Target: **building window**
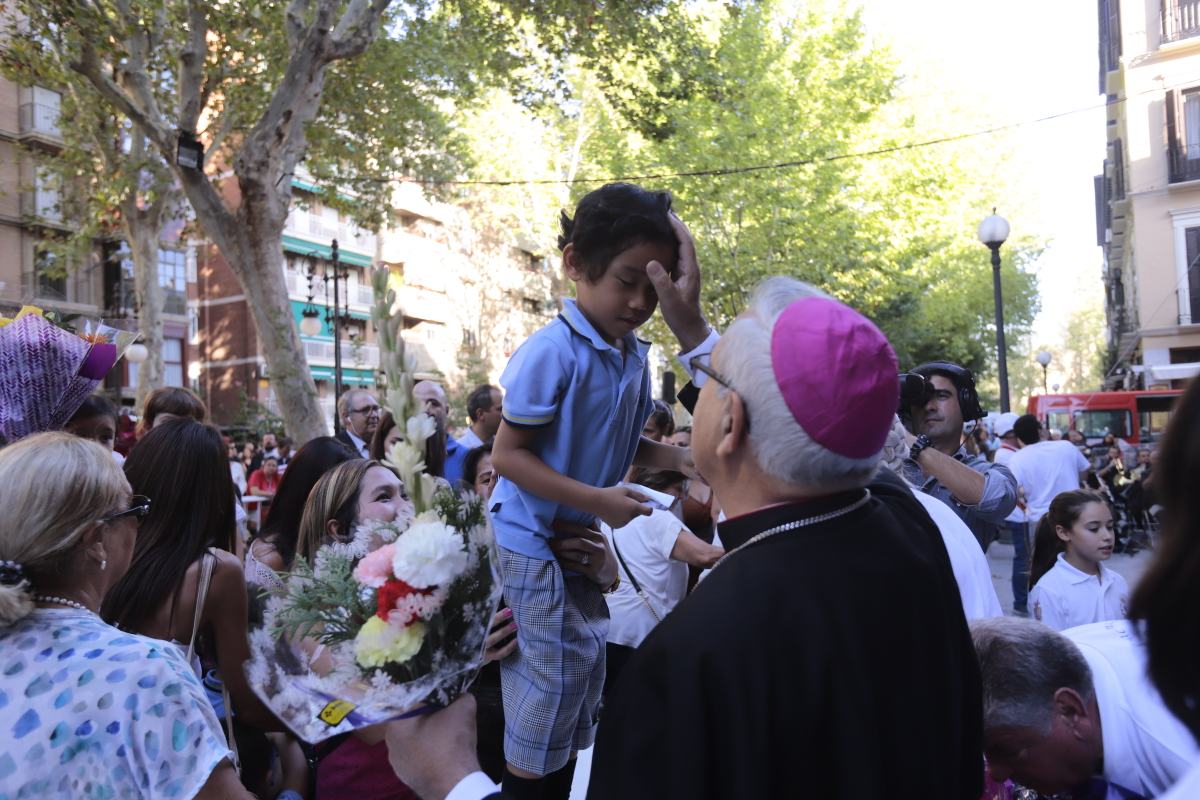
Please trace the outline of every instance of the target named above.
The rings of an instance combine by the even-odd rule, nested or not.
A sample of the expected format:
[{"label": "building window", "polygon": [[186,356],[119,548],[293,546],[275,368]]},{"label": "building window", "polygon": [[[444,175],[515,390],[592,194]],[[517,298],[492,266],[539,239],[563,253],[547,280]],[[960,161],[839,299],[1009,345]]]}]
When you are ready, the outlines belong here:
[{"label": "building window", "polygon": [[1190,313],[1186,315],[1181,313],[1180,324],[1187,324],[1200,319],[1200,227],[1187,227],[1184,232],[1186,252],[1187,276],[1186,287],[1180,290],[1186,293],[1186,298],[1181,298],[1181,307],[1185,307]]},{"label": "building window", "polygon": [[[1200,0],[1161,0],[1161,43],[1168,43],[1192,37],[1200,36]],[[1115,5],[1117,0],[1108,0]]]},{"label": "building window", "polygon": [[1168,147],[1169,181],[1173,183],[1200,179],[1200,86],[1180,91],[1171,89],[1165,93],[1165,105]]},{"label": "building window", "polygon": [[[163,361],[163,386],[184,386],[184,362],[183,358],[184,350],[183,340],[178,338],[164,338],[162,351]],[[126,361],[128,373],[128,387],[136,387],[138,380],[138,364]]]},{"label": "building window", "polygon": [[[164,303],[163,310],[167,313],[182,315],[186,313],[187,288],[186,256],[183,251],[168,249],[158,249],[158,276],[160,285],[164,290]],[[170,385],[183,385],[178,383]]]},{"label": "building window", "polygon": [[54,252],[44,248],[35,246],[34,264],[35,294],[39,298],[62,301],[67,301],[67,281],[66,272],[60,262],[59,256]]},{"label": "building window", "polygon": [[1099,56],[1100,60],[1099,93],[1106,94],[1106,76],[1108,72],[1118,69],[1121,55],[1121,39],[1119,13],[1119,0],[1099,0],[1098,4],[1099,12],[1099,31],[1100,43]]}]

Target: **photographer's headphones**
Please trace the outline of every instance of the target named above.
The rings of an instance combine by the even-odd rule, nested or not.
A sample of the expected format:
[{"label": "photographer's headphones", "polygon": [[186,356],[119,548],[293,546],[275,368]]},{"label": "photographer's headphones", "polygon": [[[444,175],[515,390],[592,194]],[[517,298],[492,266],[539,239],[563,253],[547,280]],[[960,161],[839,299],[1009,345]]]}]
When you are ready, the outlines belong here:
[{"label": "photographer's headphones", "polygon": [[940,374],[949,377],[956,387],[960,409],[964,423],[976,420],[982,419],[985,415],[980,403],[972,371],[951,362],[936,361],[923,364],[911,371],[929,378],[933,375]]}]

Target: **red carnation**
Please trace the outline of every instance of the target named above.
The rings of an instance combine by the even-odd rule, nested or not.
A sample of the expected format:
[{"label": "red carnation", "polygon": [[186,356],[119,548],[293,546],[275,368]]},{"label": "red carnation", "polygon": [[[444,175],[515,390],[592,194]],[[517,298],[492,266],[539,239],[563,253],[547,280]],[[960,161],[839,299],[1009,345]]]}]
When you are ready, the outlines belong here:
[{"label": "red carnation", "polygon": [[[393,578],[386,581],[377,591],[377,616],[389,622],[391,613],[396,610],[396,603],[401,599],[410,595],[431,595],[434,589],[418,589],[399,579]],[[404,625],[408,624],[412,619],[403,620]]]}]

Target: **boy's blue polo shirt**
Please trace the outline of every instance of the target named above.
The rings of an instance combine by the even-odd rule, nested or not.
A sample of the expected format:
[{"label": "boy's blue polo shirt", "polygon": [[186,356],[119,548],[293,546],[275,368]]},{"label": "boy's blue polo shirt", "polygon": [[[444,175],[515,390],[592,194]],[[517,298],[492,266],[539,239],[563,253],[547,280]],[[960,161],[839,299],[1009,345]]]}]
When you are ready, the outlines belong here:
[{"label": "boy's blue polo shirt", "polygon": [[[649,344],[630,333],[624,338],[625,354],[603,340],[572,299],[565,299],[560,317],[531,336],[513,355],[499,381],[505,390],[503,417],[509,425],[540,428],[534,452],[551,468],[578,481],[598,487],[614,486],[623,479],[632,462],[644,425],[651,413],[650,376],[646,360]],[[549,541],[554,535],[550,524],[556,519],[591,524],[594,516],[537,496],[530,487],[520,487],[501,476],[491,497],[492,519],[498,545],[531,558],[553,560]]]}]

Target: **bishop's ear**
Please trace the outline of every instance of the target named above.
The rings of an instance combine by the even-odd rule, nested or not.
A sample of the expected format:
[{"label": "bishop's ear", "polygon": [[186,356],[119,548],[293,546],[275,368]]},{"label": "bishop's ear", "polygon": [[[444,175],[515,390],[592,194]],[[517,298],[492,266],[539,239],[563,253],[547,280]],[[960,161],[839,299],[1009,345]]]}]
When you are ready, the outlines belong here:
[{"label": "bishop's ear", "polygon": [[724,394],[725,405],[722,412],[721,425],[721,436],[717,446],[717,454],[724,456],[728,456],[745,446],[745,441],[748,434],[749,421],[743,401],[738,392],[730,391]]}]

